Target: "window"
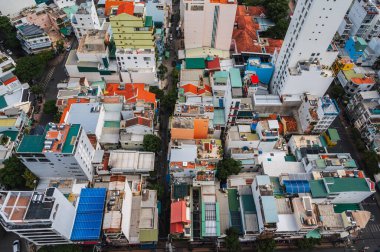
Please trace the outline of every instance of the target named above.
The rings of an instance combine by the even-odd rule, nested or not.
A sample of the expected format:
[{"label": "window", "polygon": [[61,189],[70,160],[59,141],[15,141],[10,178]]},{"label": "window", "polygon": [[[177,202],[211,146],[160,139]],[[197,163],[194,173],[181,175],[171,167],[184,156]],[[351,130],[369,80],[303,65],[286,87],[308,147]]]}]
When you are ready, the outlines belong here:
[{"label": "window", "polygon": [[146,61],[150,61],[152,59],[149,57],[143,57],[143,60]]},{"label": "window", "polygon": [[34,158],[26,158],[26,161],[29,162],[36,162],[38,161]]}]

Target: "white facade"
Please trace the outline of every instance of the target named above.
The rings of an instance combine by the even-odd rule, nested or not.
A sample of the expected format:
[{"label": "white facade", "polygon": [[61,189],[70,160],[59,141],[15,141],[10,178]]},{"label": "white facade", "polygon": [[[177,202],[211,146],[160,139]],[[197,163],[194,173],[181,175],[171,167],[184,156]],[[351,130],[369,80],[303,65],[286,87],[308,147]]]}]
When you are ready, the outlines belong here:
[{"label": "white facade", "polygon": [[0,53],[0,78],[1,78],[6,75],[10,74],[11,72],[15,70],[15,67],[16,65],[13,59],[5,54],[1,52]]},{"label": "white facade", "polygon": [[181,20],[183,23],[185,43],[185,49],[199,48],[204,47],[209,47],[221,50],[227,51],[230,49],[231,41],[237,6],[236,2],[232,0],[225,3],[221,3],[217,1],[210,2],[210,0],[196,2],[187,0],[181,0]]},{"label": "white facade", "polygon": [[350,1],[344,0],[328,1],[330,0],[299,0],[296,7],[282,47],[276,62],[275,72],[271,84],[271,88],[274,93],[280,95],[309,93],[322,96],[326,91],[333,79],[333,73],[329,70],[337,55],[338,51],[335,45],[331,43],[336,32],[343,19],[346,12],[350,5]]},{"label": "white facade", "polygon": [[100,30],[101,26],[96,10],[93,0],[89,1],[81,4],[79,8],[75,14],[73,14],[71,22],[74,30],[75,36],[76,36],[78,40],[88,32],[88,31],[93,30]]},{"label": "white facade", "polygon": [[339,114],[339,109],[334,100],[330,99],[328,96],[320,98],[308,95],[303,98],[303,101],[298,111],[299,118],[301,123],[301,127],[303,132],[308,133],[319,134],[325,131],[329,128],[331,124]]},{"label": "white facade", "polygon": [[63,8],[72,6],[76,4],[76,0],[54,0],[54,3],[61,9]]},{"label": "white facade", "polygon": [[[17,151],[18,156],[25,166],[39,178],[74,178],[92,181],[94,173],[92,162],[95,154],[95,150],[87,136],[84,130],[80,127],[77,135],[71,137],[75,138],[73,144],[73,149],[71,153],[68,153],[57,150],[51,150],[46,148],[48,139],[43,140],[45,145],[42,151],[36,151],[32,148],[29,150],[22,148],[23,144],[28,145],[28,136],[24,136]],[[66,142],[62,142],[60,148],[64,148]],[[73,141],[72,139],[68,139],[65,141]],[[65,126],[69,128],[73,126]],[[62,131],[60,134],[64,134]],[[53,141],[59,141],[58,139]]]},{"label": "white facade", "polygon": [[358,36],[368,41],[370,39],[379,35],[380,31],[380,13],[379,9],[373,1],[371,0],[366,1],[362,0],[355,0],[347,16],[352,23],[352,27],[350,31],[350,36]]},{"label": "white facade", "polygon": [[[13,232],[38,246],[71,243],[70,237],[75,217],[75,208],[59,190],[54,188],[48,188],[45,192],[35,191],[20,191],[0,192],[4,201],[0,205],[0,217],[2,226],[8,231]],[[25,213],[20,215],[23,211]]]},{"label": "white facade", "polygon": [[373,65],[380,56],[380,38],[378,37],[373,37],[368,44],[367,48],[364,51],[362,57],[361,55],[362,66],[367,66],[372,67]]},{"label": "white facade", "polygon": [[142,49],[132,50],[126,49],[117,49],[116,54],[116,58],[121,77],[123,82],[128,83],[144,83],[150,85],[157,85],[158,81],[156,71],[156,64],[155,51],[150,49]]}]

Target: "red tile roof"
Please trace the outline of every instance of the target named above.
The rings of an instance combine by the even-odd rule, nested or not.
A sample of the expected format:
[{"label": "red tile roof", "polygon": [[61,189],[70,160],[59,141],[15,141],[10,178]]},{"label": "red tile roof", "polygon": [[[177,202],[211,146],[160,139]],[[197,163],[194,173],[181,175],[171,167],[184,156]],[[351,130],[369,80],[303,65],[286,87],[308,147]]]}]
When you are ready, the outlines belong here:
[{"label": "red tile roof", "polygon": [[3,82],[4,85],[7,85],[18,80],[19,79],[15,76]]},{"label": "red tile roof", "polygon": [[136,117],[125,121],[125,127],[128,127],[136,125],[142,125],[147,127],[151,127],[152,125],[152,120],[140,117]]},{"label": "red tile roof", "polygon": [[262,53],[262,46],[267,53],[273,54],[276,48],[280,49],[283,41],[281,40],[270,39],[270,38],[267,39],[268,43],[267,45],[261,45],[258,41],[257,31],[260,30],[260,25],[254,21],[254,17],[265,15],[265,11],[264,7],[258,6],[251,6],[247,7],[245,6],[239,5],[237,9],[235,20],[237,28],[233,30],[233,34],[232,37],[235,41],[235,45],[238,52],[255,52]]},{"label": "red tile roof", "polygon": [[134,103],[138,101],[136,100],[140,100],[145,102],[154,104],[156,107],[156,96],[155,94],[145,90],[145,84],[125,84],[123,89],[120,89],[120,84],[118,83],[108,83],[106,86],[105,96],[109,96],[120,95],[124,96],[127,103]]},{"label": "red tile roof", "polygon": [[125,2],[118,6],[117,15],[122,14],[120,13],[125,13],[131,15],[135,14],[134,13],[134,2]]},{"label": "red tile roof", "polygon": [[200,95],[206,93],[206,92],[211,93],[212,90],[210,86],[209,85],[205,85],[204,88],[199,88],[195,85],[190,83],[182,86],[180,87],[184,89],[184,93],[191,93],[195,95]]}]

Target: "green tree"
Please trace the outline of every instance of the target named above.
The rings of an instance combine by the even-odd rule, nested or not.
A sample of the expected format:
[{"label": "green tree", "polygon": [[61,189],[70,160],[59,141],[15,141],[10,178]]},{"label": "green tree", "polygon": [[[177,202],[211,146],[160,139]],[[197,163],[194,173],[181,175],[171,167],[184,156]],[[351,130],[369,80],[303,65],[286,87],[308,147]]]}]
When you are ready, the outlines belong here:
[{"label": "green tree", "polygon": [[257,251],[262,252],[270,252],[274,251],[276,247],[276,243],[274,239],[270,238],[266,239],[257,240],[256,247],[257,247]]},{"label": "green tree", "polygon": [[166,74],[168,70],[166,66],[162,64],[158,67],[158,77],[162,80],[164,79],[165,75]]},{"label": "green tree", "polygon": [[64,52],[64,42],[61,38],[60,40],[56,41],[56,43],[55,47],[57,52],[60,53]]},{"label": "green tree", "polygon": [[12,26],[12,25],[9,18],[5,16],[0,16],[0,32],[3,36],[5,43],[6,46],[11,49],[16,49],[20,48],[20,43],[16,36],[16,30],[14,26]]},{"label": "green tree", "polygon": [[163,90],[160,89],[156,86],[150,86],[149,88],[149,92],[154,93],[156,95],[156,99],[162,100],[162,98],[163,98],[165,94]]},{"label": "green tree", "polygon": [[217,165],[216,177],[221,181],[224,182],[227,180],[228,176],[239,173],[241,169],[241,161],[236,160],[232,158],[226,158],[224,159],[219,161]]},{"label": "green tree", "polygon": [[148,189],[152,190],[156,190],[157,192],[157,198],[159,198],[159,199],[163,196],[164,192],[164,187],[163,185],[156,182],[154,183],[149,183],[147,187]]},{"label": "green tree", "polygon": [[35,85],[31,86],[31,89],[30,89],[32,93],[36,95],[40,95],[44,93],[44,90],[42,86],[40,85]]},{"label": "green tree", "polygon": [[176,103],[178,96],[178,92],[176,86],[174,86],[168,93],[168,94],[164,96],[161,102],[161,106],[165,109],[165,111],[171,115],[173,113],[174,109],[174,107]]},{"label": "green tree", "polygon": [[144,135],[143,143],[143,147],[144,151],[148,151],[157,153],[158,152],[161,150],[161,140],[158,136],[151,134],[147,134],[149,135]]},{"label": "green tree", "polygon": [[300,249],[305,249],[310,250],[314,248],[315,246],[320,244],[320,239],[314,238],[302,238],[304,239],[300,239],[296,240],[295,245]]},{"label": "green tree", "polygon": [[238,231],[234,228],[232,227],[228,229],[227,228],[226,233],[225,242],[227,251],[230,252],[240,252],[241,250],[241,244],[240,246]]},{"label": "green tree", "polygon": [[343,98],[345,94],[345,92],[342,86],[340,85],[335,84],[331,86],[329,94],[330,94],[332,98],[336,99],[341,98]]},{"label": "green tree", "polygon": [[288,19],[289,13],[289,1],[287,0],[266,0],[268,1],[263,1],[263,4],[266,10],[267,16],[267,17],[271,19],[276,23],[281,20],[284,19]]},{"label": "green tree", "polygon": [[275,39],[284,39],[285,36],[289,25],[289,21],[286,19],[279,19],[281,20],[277,21],[275,25],[271,27],[270,27],[265,31],[261,33],[261,36],[264,37],[269,37]]},{"label": "green tree", "polygon": [[58,110],[56,106],[56,101],[54,100],[49,100],[44,103],[43,112],[46,114],[54,115],[57,114]]},{"label": "green tree", "polygon": [[0,170],[0,184],[4,186],[8,189],[21,189],[25,187],[25,178],[23,177],[24,171],[25,173],[26,168],[16,156],[13,156],[4,161],[4,168]]},{"label": "green tree", "polygon": [[30,170],[26,169],[25,170],[25,171],[23,175],[23,177],[25,180],[25,186],[30,189],[34,189],[37,184],[38,180],[38,179]]},{"label": "green tree", "polygon": [[377,155],[374,151],[370,151],[368,150],[363,153],[363,159],[365,163],[365,172],[367,176],[372,177],[376,174],[379,173],[379,160]]},{"label": "green tree", "polygon": [[172,77],[172,82],[173,86],[176,86],[179,79],[179,72],[175,67],[172,71],[171,75]]},{"label": "green tree", "polygon": [[17,61],[16,67],[14,72],[16,76],[17,75],[21,82],[29,82],[36,79],[41,77],[46,67],[49,60],[53,58],[53,54],[52,51],[47,51],[43,52],[39,53],[41,54],[33,55],[27,55],[29,56],[19,58]]},{"label": "green tree", "polygon": [[83,251],[79,245],[73,244],[68,244],[64,245],[59,245],[51,246],[53,245],[45,246],[41,247],[38,251],[39,252],[81,252]]}]

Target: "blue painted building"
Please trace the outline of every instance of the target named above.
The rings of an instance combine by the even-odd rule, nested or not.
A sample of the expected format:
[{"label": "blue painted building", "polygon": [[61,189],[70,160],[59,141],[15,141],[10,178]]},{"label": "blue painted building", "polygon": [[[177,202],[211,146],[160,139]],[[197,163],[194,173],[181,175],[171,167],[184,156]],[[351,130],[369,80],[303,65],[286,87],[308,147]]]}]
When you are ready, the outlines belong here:
[{"label": "blue painted building", "polygon": [[270,62],[262,62],[260,58],[256,57],[252,57],[247,60],[247,63],[245,69],[245,74],[255,72],[259,79],[260,83],[268,85],[269,84],[271,79],[274,72],[274,65]]},{"label": "blue painted building", "polygon": [[365,48],[366,50],[367,45],[366,41],[360,37],[359,37],[354,36],[349,38],[345,45],[345,50],[351,59],[355,62],[363,55]]},{"label": "blue painted building", "polygon": [[146,15],[148,16],[152,16],[152,19],[154,23],[155,27],[162,27],[162,26],[165,22],[165,16],[166,6],[164,2],[165,1],[155,0],[150,0],[146,1]]}]

